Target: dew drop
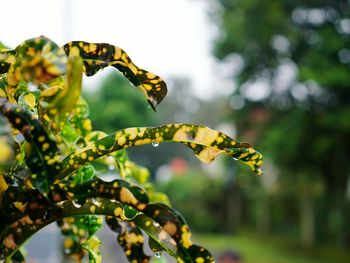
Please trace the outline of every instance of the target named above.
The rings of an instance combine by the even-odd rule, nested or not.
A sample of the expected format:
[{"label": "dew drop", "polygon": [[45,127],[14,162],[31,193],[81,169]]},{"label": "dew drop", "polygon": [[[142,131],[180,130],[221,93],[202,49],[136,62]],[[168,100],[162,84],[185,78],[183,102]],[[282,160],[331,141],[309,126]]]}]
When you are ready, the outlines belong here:
[{"label": "dew drop", "polygon": [[94,205],[99,206],[97,207],[101,206],[101,202],[94,198],[92,198],[91,201]]},{"label": "dew drop", "polygon": [[194,136],[192,132],[186,132],[186,137],[187,135],[188,140],[192,140],[190,141],[194,140]]},{"label": "dew drop", "polygon": [[154,147],[158,147],[159,145],[159,143],[157,142],[152,142],[152,146]]},{"label": "dew drop", "polygon": [[65,254],[69,254],[73,251],[71,249],[67,248],[64,249]]},{"label": "dew drop", "polygon": [[110,165],[109,164],[108,169],[111,171],[115,170],[115,166],[114,165]]},{"label": "dew drop", "polygon": [[160,258],[162,253],[160,252],[156,252],[155,255],[156,258]]},{"label": "dew drop", "polygon": [[155,222],[153,222],[153,224],[155,227],[159,227],[160,226],[159,223]]},{"label": "dew drop", "polygon": [[72,201],[73,205],[77,208],[80,208],[81,206],[82,205],[75,201]]},{"label": "dew drop", "polygon": [[46,210],[43,216],[43,219],[46,220],[49,216],[48,210],[47,212]]}]

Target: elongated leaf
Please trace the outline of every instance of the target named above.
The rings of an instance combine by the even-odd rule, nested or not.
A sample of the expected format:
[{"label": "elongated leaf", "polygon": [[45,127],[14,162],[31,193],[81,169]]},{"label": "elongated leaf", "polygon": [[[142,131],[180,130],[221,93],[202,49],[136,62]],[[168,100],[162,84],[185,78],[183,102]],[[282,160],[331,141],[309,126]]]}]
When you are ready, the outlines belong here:
[{"label": "elongated leaf", "polygon": [[100,251],[99,248],[101,244],[101,243],[100,239],[96,236],[93,236],[85,242],[82,246],[84,249],[88,251],[89,255],[89,263],[101,263],[102,261],[102,256]]},{"label": "elongated leaf", "polygon": [[[188,262],[195,262],[194,260],[199,257],[206,258],[205,262],[210,262],[210,254],[203,248],[193,245],[190,239],[190,234],[189,229],[183,218],[175,211],[163,204],[140,204],[135,197],[139,193],[136,188],[129,186],[128,191],[124,190],[129,184],[125,181],[105,182],[96,180],[91,182],[85,182],[86,186],[82,185],[69,185],[69,187],[62,187],[67,191],[67,195],[63,198],[59,198],[60,203],[56,204],[51,203],[40,194],[28,193],[31,198],[24,203],[20,203],[16,197],[15,205],[18,209],[16,217],[11,219],[10,229],[8,228],[9,234],[4,236],[5,253],[10,253],[13,242],[20,242],[25,241],[28,236],[22,236],[23,232],[31,234],[40,229],[36,227],[43,221],[50,220],[51,217],[57,220],[65,214],[63,218],[69,215],[74,215],[74,211],[79,214],[89,213],[90,214],[104,214],[116,216],[124,220],[132,220],[155,240],[169,253]],[[79,219],[74,221],[68,220],[69,224],[64,233],[67,234],[81,234],[80,228],[87,232],[86,224]],[[149,216],[149,218],[145,217],[126,217],[126,208],[123,204],[129,204],[133,207]],[[80,257],[81,253],[79,249],[79,244],[71,237],[68,248],[76,257]],[[123,243],[127,249],[135,249],[141,245],[135,247],[130,244],[134,242],[130,242],[125,239],[134,237],[125,235],[122,240],[128,243]],[[112,211],[107,211],[109,203],[106,200],[122,202]],[[178,249],[174,250],[172,241],[168,239],[165,233],[169,234],[177,243]],[[85,198],[81,203],[76,201],[69,203],[68,199],[80,200],[85,192]],[[164,230],[158,230],[155,222],[159,225]],[[62,200],[65,203],[63,212],[62,209]],[[88,234],[84,234],[82,238],[87,238]],[[33,222],[35,222],[35,226],[33,229]],[[53,195],[58,195],[54,191]],[[135,195],[131,194],[135,191]],[[41,209],[45,206],[45,210]]]},{"label": "elongated leaf", "polygon": [[169,124],[164,126],[153,128],[130,128],[113,133],[89,145],[83,149],[76,151],[63,160],[64,169],[58,178],[62,178],[71,172],[88,162],[115,151],[135,146],[153,143],[170,142],[179,142],[184,144],[193,150],[196,156],[202,161],[208,163],[215,159],[220,154],[228,155],[236,159],[240,160],[249,165],[252,170],[259,175],[263,172],[261,171],[262,161],[262,155],[253,149],[252,146],[246,143],[241,143],[236,141],[224,134],[204,126],[185,124]]},{"label": "elongated leaf", "polygon": [[178,254],[180,258],[186,262],[199,262],[210,263],[214,262],[212,255],[204,248],[196,245],[191,241],[191,233],[189,227],[183,217],[175,210],[169,207],[164,204],[150,204],[145,208],[143,212],[148,216],[154,220],[176,241],[178,248]]},{"label": "elongated leaf", "polygon": [[82,80],[82,68],[83,66],[80,57],[72,56],[68,58],[67,66],[66,79],[63,90],[58,93],[50,104],[49,107],[54,114],[60,114],[71,111],[77,102],[79,98],[81,92]]},{"label": "elongated leaf", "polygon": [[87,198],[109,198],[118,201],[122,204],[129,205],[142,210],[148,202],[148,197],[144,190],[137,186],[131,184],[123,180],[116,179],[116,180],[110,182],[106,182],[98,178],[95,178],[91,180],[82,184],[77,184],[73,182],[69,184],[58,184],[53,187],[51,191],[52,199],[55,202],[60,202],[66,200],[84,200]]},{"label": "elongated leaf", "polygon": [[[124,50],[118,47],[105,43],[89,43],[81,41],[75,41],[65,44],[62,48],[58,48],[57,44],[43,36],[26,40],[13,50],[4,51],[0,52],[0,74],[8,73],[7,79],[9,86],[15,86],[22,80],[34,82],[35,84],[46,83],[66,73],[67,56],[71,56],[75,57],[79,56],[83,59],[84,67],[84,71],[88,77],[97,73],[101,69],[108,66],[112,66],[121,71],[126,78],[134,85],[140,88],[145,95],[147,100],[154,110],[167,94],[167,88],[165,83],[159,76],[140,68],[134,64]],[[32,70],[34,66],[37,70]]]},{"label": "elongated leaf", "polygon": [[149,236],[149,243],[150,247],[153,252],[157,252],[166,251],[170,255],[175,258],[179,258],[178,254],[177,256],[178,250],[176,242],[155,220],[148,216],[144,214],[140,214],[132,221]]},{"label": "elongated leaf", "polygon": [[[89,262],[95,263],[97,262],[101,262],[101,254],[99,250],[100,240],[94,235],[102,226],[102,220],[101,216],[93,215],[82,215],[78,216],[66,218],[58,222],[62,233],[67,237],[64,243],[65,249],[65,253],[69,255],[72,258],[76,259],[80,259],[86,254],[85,251],[87,251],[89,255]],[[73,176],[73,184],[82,184],[87,182],[91,180],[94,176],[94,169],[92,165],[87,165],[79,169],[80,170]],[[92,201],[96,206],[100,205],[100,202],[93,198]],[[95,206],[91,206],[91,212],[92,214]]]},{"label": "elongated leaf", "polygon": [[58,148],[56,142],[51,139],[40,122],[35,116],[30,113],[26,110],[19,107],[8,102],[6,99],[0,98],[0,110],[4,116],[8,119],[11,124],[22,133],[26,140],[34,145],[35,152],[36,156],[31,159],[32,163],[28,163],[28,166],[35,172],[40,172],[45,169],[51,172],[56,172],[60,170],[59,161],[60,157]]},{"label": "elongated leaf", "polygon": [[143,246],[145,241],[145,239],[142,233],[133,222],[126,222],[121,224],[119,234],[117,238],[118,242],[123,249],[127,258],[128,258],[129,262],[135,262],[146,263],[150,261],[150,256],[146,255],[143,250]]},{"label": "elongated leaf", "polygon": [[31,143],[32,149],[30,154],[26,159],[27,166],[32,169],[33,173],[31,180],[38,190],[46,194],[48,193],[48,184],[55,178],[51,175],[56,173],[61,170],[61,156],[55,141],[50,138],[39,120],[37,120],[35,116],[26,110],[12,104],[7,101],[6,99],[0,98],[0,110],[6,118],[10,121],[13,126],[20,131],[28,142]]},{"label": "elongated leaf", "polygon": [[101,69],[108,66],[112,66],[122,72],[127,79],[134,85],[140,88],[146,96],[149,103],[155,111],[156,106],[161,102],[166,95],[167,89],[165,82],[160,77],[138,67],[134,64],[124,50],[116,46],[104,43],[89,43],[81,41],[74,41],[65,44],[63,48],[67,55],[79,55],[84,61],[85,70],[86,75],[91,76],[97,73]]},{"label": "elongated leaf", "polygon": [[[123,220],[128,220],[122,216],[123,207],[118,203],[113,200],[107,199],[99,199],[103,205],[98,206],[93,199],[87,199],[83,204],[79,205],[72,201],[65,201],[59,204],[47,204],[44,206],[46,210],[44,211],[37,206],[33,209],[30,209],[25,216],[12,223],[6,230],[1,233],[0,248],[3,249],[2,254],[9,257],[33,234],[52,222],[65,218],[78,215],[89,214],[93,211],[96,214],[113,216]],[[182,218],[179,218],[176,212],[162,204],[150,204],[143,210],[149,216],[143,215],[137,216],[133,221],[137,226],[142,229],[154,239],[167,252],[177,258],[179,262],[196,262],[203,260],[202,262],[213,262],[210,253],[203,248],[192,244],[188,227]],[[134,249],[131,251],[139,250],[138,254],[131,256],[147,259],[140,253],[141,245],[143,240],[137,230],[133,230],[128,234],[122,235],[120,242],[125,246],[127,250]],[[68,240],[66,246],[73,251],[74,247],[74,240]],[[41,217],[34,214],[34,210],[42,211]],[[79,228],[74,231],[73,227],[73,234],[80,232]],[[70,227],[65,229],[70,232]],[[27,207],[33,207],[30,203]],[[78,224],[83,224],[79,220]],[[78,220],[83,217],[77,217]],[[75,250],[77,254],[79,249]]]},{"label": "elongated leaf", "polygon": [[58,221],[58,224],[61,229],[62,234],[66,237],[64,243],[65,253],[69,255],[75,259],[82,259],[85,254],[86,250],[89,254],[90,262],[101,262],[101,254],[99,250],[99,246],[100,242],[98,238],[94,235],[102,226],[102,220],[101,216],[91,215],[79,215],[72,217],[68,217]]},{"label": "elongated leaf", "polygon": [[[76,204],[83,204],[87,198],[93,198],[93,206],[89,212],[89,214],[94,214],[95,210],[104,204],[98,200],[102,198],[108,198],[119,202],[125,212],[122,217],[125,218],[132,219],[135,215],[129,208],[129,206],[139,210],[143,210],[148,202],[148,197],[144,190],[139,187],[122,180],[116,180],[109,182],[105,182],[98,178],[95,178],[91,180],[80,184],[73,182],[66,184],[56,184],[50,187],[50,192],[49,194],[50,200],[57,203],[69,200],[74,200]],[[51,201],[47,200],[38,190],[34,189],[26,190],[28,189],[22,190],[17,187],[10,186],[4,194],[3,199],[4,202],[0,205],[1,208],[9,212],[3,220],[12,222],[20,218],[25,216],[28,211],[35,212],[35,218],[41,218],[43,211],[42,207],[49,205]],[[27,209],[29,206],[30,210]]]},{"label": "elongated leaf", "polygon": [[[33,218],[30,212],[24,217],[12,223],[10,227],[0,233],[0,254],[6,258],[11,258],[12,254],[22,245],[35,233],[52,222],[68,217],[79,215],[90,214],[91,207],[96,205],[88,198],[83,205],[79,206],[72,201],[67,201],[60,204],[47,204],[43,215],[39,218]],[[120,204],[114,201],[104,199],[103,202],[104,206],[96,207],[96,214],[104,215],[117,216],[115,211],[122,208]]]}]

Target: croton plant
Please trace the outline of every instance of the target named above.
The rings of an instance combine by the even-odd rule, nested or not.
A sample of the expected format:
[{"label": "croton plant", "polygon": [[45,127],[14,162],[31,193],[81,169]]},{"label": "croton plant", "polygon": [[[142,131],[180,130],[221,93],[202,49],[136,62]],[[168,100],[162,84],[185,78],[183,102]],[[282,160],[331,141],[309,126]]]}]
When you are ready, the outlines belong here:
[{"label": "croton plant", "polygon": [[[105,67],[112,66],[121,72],[131,83],[142,91],[154,111],[167,93],[166,84],[160,77],[136,66],[121,48],[105,43],[89,43],[81,41],[70,42],[61,47],[46,37],[42,36],[24,41],[13,50],[0,45],[0,252],[1,262],[21,262],[25,260],[22,247],[36,232],[56,221],[64,237],[64,251],[78,261],[88,258],[90,262],[101,262],[100,241],[95,235],[105,221],[112,231],[116,232],[117,240],[130,262],[149,262],[153,257],[144,252],[144,242],[148,243],[155,256],[164,250],[179,262],[214,262],[212,255],[204,248],[192,243],[190,229],[183,217],[168,202],[165,195],[155,192],[148,180],[148,170],[130,161],[125,149],[140,145],[165,142],[181,143],[190,148],[201,161],[208,163],[221,154],[227,155],[250,166],[255,173],[261,174],[262,156],[247,143],[241,143],[220,132],[200,125],[184,124],[170,124],[158,127],[136,127],[119,130],[111,134],[93,130],[86,101],[81,97],[82,75],[92,76]],[[115,180],[103,181],[101,174],[108,168],[114,168]]]}]

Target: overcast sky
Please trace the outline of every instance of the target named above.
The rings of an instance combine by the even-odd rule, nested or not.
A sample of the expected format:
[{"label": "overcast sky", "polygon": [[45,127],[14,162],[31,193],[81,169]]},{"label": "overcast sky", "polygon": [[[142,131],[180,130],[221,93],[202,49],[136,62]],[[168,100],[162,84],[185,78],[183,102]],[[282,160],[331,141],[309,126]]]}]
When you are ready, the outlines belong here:
[{"label": "overcast sky", "polygon": [[[219,92],[229,91],[226,84],[216,76],[215,71],[214,60],[211,55],[211,44],[215,30],[207,14],[208,9],[207,1],[193,0],[83,0],[0,0],[2,25],[0,29],[0,40],[9,46],[14,47],[25,39],[41,35],[45,35],[61,45],[71,40],[81,40],[93,42],[105,42],[122,47],[131,57],[136,64],[161,76],[166,79],[172,76],[188,76],[192,81],[195,93],[201,97],[208,97]],[[87,84],[93,84],[96,79]]]}]

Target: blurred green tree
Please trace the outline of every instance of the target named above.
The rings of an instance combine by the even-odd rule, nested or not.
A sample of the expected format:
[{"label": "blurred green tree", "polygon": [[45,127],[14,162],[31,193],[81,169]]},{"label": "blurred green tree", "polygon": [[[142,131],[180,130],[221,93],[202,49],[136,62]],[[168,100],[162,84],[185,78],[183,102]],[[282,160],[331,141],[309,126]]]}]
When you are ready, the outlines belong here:
[{"label": "blurred green tree", "polygon": [[[350,155],[350,69],[350,6],[349,1],[334,0],[330,1],[315,0],[311,1],[291,0],[283,1],[275,0],[265,1],[251,0],[247,1],[217,0],[213,8],[213,18],[219,27],[219,35],[216,40],[214,54],[227,65],[232,64],[237,65],[232,75],[238,87],[231,100],[239,135],[246,138],[254,139],[266,156],[270,157],[278,168],[280,175],[279,181],[284,191],[289,192],[300,201],[300,227],[302,240],[305,245],[312,245],[315,238],[314,228],[319,225],[316,238],[336,238],[343,244],[349,244],[350,236],[348,225],[350,218],[349,200],[345,200],[350,171],[348,160]],[[317,210],[314,206],[317,198]]]},{"label": "blurred green tree", "polygon": [[148,105],[145,101],[143,96],[128,82],[123,76],[112,71],[101,83],[97,89],[89,92],[85,92],[85,96],[90,106],[90,115],[95,129],[105,131],[108,133],[114,132],[116,126],[121,129],[134,125],[141,126],[154,125],[159,124],[155,115],[151,110],[147,110]]},{"label": "blurred green tree", "polygon": [[[224,209],[222,200],[223,196],[222,190],[224,186],[221,178],[212,178],[203,174],[203,172],[197,169],[192,169],[183,174],[173,176],[170,180],[158,183],[158,187],[160,191],[164,191],[169,197],[174,206],[179,205],[177,208],[186,216],[189,223],[194,231],[204,233],[216,231],[223,231],[222,225],[225,224],[224,219]],[[198,213],[193,213],[193,211],[198,211]]]},{"label": "blurred green tree", "polygon": [[[106,78],[102,80],[96,90],[89,90],[85,91],[84,96],[89,104],[90,110],[90,117],[94,125],[94,129],[106,131],[109,133],[115,130],[115,127],[124,128],[132,126],[155,126],[169,122],[184,123],[190,123],[195,121],[199,124],[215,126],[212,121],[213,117],[209,116],[206,120],[204,116],[197,116],[199,108],[203,107],[203,102],[196,98],[189,92],[191,83],[187,78],[182,78],[178,77],[169,79],[170,87],[169,93],[166,99],[168,103],[167,108],[160,104],[156,113],[151,110],[147,110],[148,105],[144,100],[143,96],[134,88],[129,86],[132,85],[121,75],[111,71]],[[198,162],[189,149],[180,145],[167,143],[155,148],[150,145],[146,145],[127,150],[133,159],[139,163],[148,167],[153,177],[157,168],[162,165],[179,156],[183,156],[190,162],[198,164]],[[219,113],[221,108],[216,106],[215,110]],[[186,93],[186,98],[182,95]]]}]

